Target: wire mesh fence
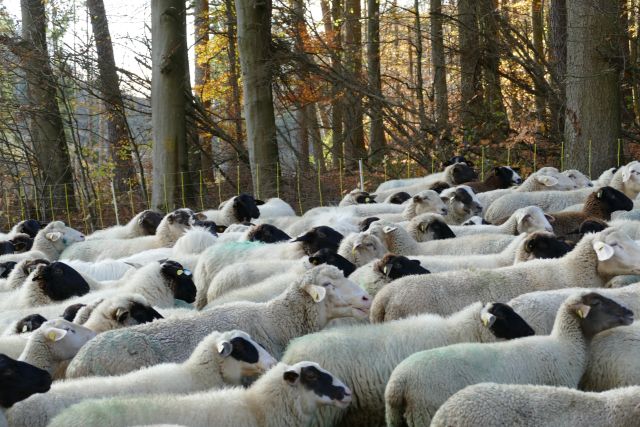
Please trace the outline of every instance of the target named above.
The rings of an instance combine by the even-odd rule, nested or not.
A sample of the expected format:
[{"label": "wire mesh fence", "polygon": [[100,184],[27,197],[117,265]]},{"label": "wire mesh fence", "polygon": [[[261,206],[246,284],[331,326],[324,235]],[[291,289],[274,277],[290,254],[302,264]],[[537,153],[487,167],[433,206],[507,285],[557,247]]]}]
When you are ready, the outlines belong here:
[{"label": "wire mesh fence", "polygon": [[[241,193],[251,193],[264,200],[276,196],[289,203],[300,215],[312,207],[336,205],[345,193],[361,186],[367,191],[373,192],[381,182],[391,179],[400,179],[417,177],[441,170],[441,159],[430,157],[417,158],[409,153],[396,151],[386,156],[381,164],[374,167],[363,162],[361,172],[357,161],[345,162],[339,158],[337,164],[327,165],[324,172],[311,163],[303,167],[278,164],[268,167],[257,165],[254,173],[264,173],[268,170],[274,171],[275,186],[268,191],[253,188],[250,165],[239,162],[227,164],[222,170],[212,168],[180,173],[166,180],[176,184],[166,188],[163,205],[165,212],[186,206],[196,211],[216,209],[221,202]],[[50,185],[39,187],[22,179],[0,182],[0,230],[7,230],[21,219],[34,218],[42,221],[61,220],[86,233],[116,224],[124,224],[140,211],[152,208],[150,197],[152,184],[147,182],[147,197],[141,187],[132,185],[125,191],[117,190],[112,180],[105,178],[93,181],[90,186],[80,184],[56,186]],[[525,176],[544,166],[553,166],[564,170],[564,149],[563,145],[542,148],[532,144],[523,144],[509,148],[479,145],[464,152],[465,157],[473,162],[481,180],[494,166],[507,165],[520,168],[521,175]],[[618,165],[625,154],[621,146],[618,151]],[[169,194],[174,194],[173,203],[169,202]]]}]

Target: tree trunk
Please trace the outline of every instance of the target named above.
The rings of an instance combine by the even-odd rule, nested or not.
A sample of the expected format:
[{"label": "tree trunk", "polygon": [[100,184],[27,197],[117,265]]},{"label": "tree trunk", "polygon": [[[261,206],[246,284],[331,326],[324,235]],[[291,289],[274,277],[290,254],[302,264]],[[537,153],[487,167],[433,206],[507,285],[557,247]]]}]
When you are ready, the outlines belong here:
[{"label": "tree trunk", "polygon": [[620,111],[619,72],[611,64],[611,60],[617,56],[618,44],[610,42],[619,36],[619,2],[607,0],[572,0],[567,2],[567,66],[566,95],[567,99],[565,132],[567,160],[567,168],[574,168],[587,172],[596,177],[604,170],[616,164],[617,140],[620,134]]},{"label": "tree trunk", "polygon": [[369,88],[379,99],[372,97],[370,99],[370,127],[369,144],[370,162],[375,165],[380,164],[384,156],[386,142],[385,141],[383,114],[381,100],[382,96],[381,81],[380,46],[380,0],[368,0],[368,29],[367,33],[368,41],[367,57]]},{"label": "tree trunk", "polygon": [[[345,94],[344,125],[344,138],[347,166],[351,169],[357,169],[358,159],[366,158],[364,139],[362,96],[353,90],[347,90]],[[345,24],[344,42],[345,52],[345,68],[354,80],[361,80],[362,74],[362,55],[361,10],[360,0],[346,0],[344,16]]]},{"label": "tree trunk", "polygon": [[[295,89],[298,95],[295,99],[296,109],[296,120],[298,127],[297,137],[298,155],[298,166],[300,170],[307,170],[309,167],[309,142],[310,116],[307,110],[309,100],[304,97],[306,90],[306,86],[310,79],[309,73],[304,67],[300,67],[299,72],[300,75],[298,87]],[[304,16],[304,5],[303,0],[291,0],[292,12],[292,25],[295,50],[301,57],[306,57],[304,42],[308,38]]]},{"label": "tree trunk", "polygon": [[630,70],[631,58],[630,50],[629,15],[629,11],[627,5],[627,0],[618,0],[620,4],[619,21],[619,53],[617,57],[620,64],[621,102],[621,116],[622,122],[625,128],[629,128],[633,125],[635,118],[633,106],[632,74]]},{"label": "tree trunk", "polygon": [[40,192],[40,200],[45,200],[51,190],[53,208],[57,210],[60,217],[68,205],[71,209],[75,207],[73,176],[63,123],[57,101],[57,86],[47,52],[46,29],[46,20],[44,4],[41,0],[21,0],[22,30],[22,38],[26,47],[21,56],[21,66],[25,73],[30,116],[29,127],[33,148],[41,173],[42,180],[39,184]]},{"label": "tree trunk", "polygon": [[[544,37],[543,10],[543,0],[533,0],[531,8],[532,18],[533,45],[535,50],[534,57],[537,63],[541,63],[540,59],[544,58],[544,48],[543,41]],[[545,99],[543,93],[543,88],[536,84],[535,91],[536,91],[535,98],[536,119],[540,124],[545,123]]]},{"label": "tree trunk", "polygon": [[446,68],[443,33],[443,27],[442,4],[441,0],[430,0],[430,27],[431,45],[433,60],[432,59],[435,111],[435,121],[437,133],[436,144],[442,139],[446,139],[448,132],[448,98],[446,74]]},{"label": "tree trunk", "polygon": [[180,169],[184,161],[181,154],[186,152],[186,101],[185,72],[186,42],[186,13],[184,0],[152,0],[152,94],[153,166],[152,207],[159,210],[170,211],[176,207],[176,198],[180,197],[179,186],[180,172],[188,172]]},{"label": "tree trunk", "polygon": [[226,21],[226,27],[228,46],[227,50],[229,66],[229,77],[228,81],[231,88],[231,98],[230,103],[232,107],[231,115],[234,124],[236,140],[236,145],[241,148],[245,145],[244,141],[242,111],[240,102],[241,96],[239,84],[238,62],[236,46],[237,40],[237,26],[235,10],[235,5],[233,0],[225,0]]},{"label": "tree trunk", "polygon": [[549,59],[551,80],[558,93],[549,101],[551,120],[551,132],[553,139],[559,141],[564,138],[565,113],[566,101],[566,77],[567,55],[567,13],[566,0],[550,0],[549,13]]},{"label": "tree trunk", "polygon": [[633,103],[634,113],[636,117],[640,117],[640,73],[637,71],[640,64],[640,10],[636,7],[632,7],[632,13],[635,30],[634,32],[635,36],[631,40],[630,52],[631,58],[633,90]]},{"label": "tree trunk", "polygon": [[[211,108],[211,102],[209,99],[203,100],[203,91],[206,84],[209,79],[209,69],[208,58],[204,55],[209,39],[209,4],[208,0],[194,0],[194,34],[195,38],[194,57],[194,96],[202,101],[204,109],[208,112]],[[198,169],[202,169],[203,176],[214,177],[210,172],[212,166],[209,160],[212,154],[210,138],[206,133],[198,132],[198,149],[193,151],[193,169],[198,165]]]},{"label": "tree trunk", "polygon": [[419,0],[414,0],[414,11],[415,15],[414,20],[414,44],[416,52],[415,66],[416,86],[416,99],[418,107],[418,114],[420,129],[417,140],[421,143],[425,141],[428,130],[428,122],[425,109],[424,92],[424,81],[422,72],[423,52],[422,37],[421,18],[420,20]]},{"label": "tree trunk", "polygon": [[131,141],[127,125],[123,99],[121,94],[110,34],[103,0],[87,0],[87,6],[91,20],[92,27],[95,39],[97,54],[100,59],[98,65],[100,76],[99,84],[107,112],[107,136],[111,157],[114,163],[114,187],[120,192],[129,191],[129,185],[137,182],[135,168],[133,164],[131,148]]},{"label": "tree trunk", "polygon": [[490,136],[495,139],[500,140],[506,138],[509,128],[508,118],[502,93],[499,71],[500,61],[500,55],[498,43],[499,31],[497,20],[496,18],[497,10],[496,0],[480,0],[478,3],[481,31],[483,42],[483,59],[482,57],[484,79],[486,88],[484,92],[485,96],[485,113],[490,115],[484,122],[483,136]]},{"label": "tree trunk", "polygon": [[235,0],[236,7],[238,38],[238,45],[242,74],[244,97],[244,109],[247,133],[247,139],[255,193],[261,197],[274,194],[276,186],[276,164],[278,160],[278,148],[277,144],[272,89],[271,25],[272,7],[271,0]]},{"label": "tree trunk", "polygon": [[324,158],[323,146],[318,119],[317,103],[313,102],[308,104],[305,109],[307,115],[306,119],[308,126],[314,154],[314,158],[316,169],[322,173],[326,172],[326,168]]},{"label": "tree trunk", "polygon": [[461,102],[460,113],[465,142],[477,140],[477,127],[482,106],[482,94],[481,77],[479,33],[478,29],[476,5],[475,0],[458,0],[458,24],[460,51],[460,92]]},{"label": "tree trunk", "polygon": [[[333,164],[334,167],[339,167],[344,158],[344,137],[343,133],[344,107],[344,99],[339,84],[333,84],[331,88],[331,111],[332,143],[331,148]],[[343,0],[331,0],[331,6],[332,32],[330,33],[331,59],[331,68],[337,72],[342,72],[342,54],[341,27],[343,20]]]}]

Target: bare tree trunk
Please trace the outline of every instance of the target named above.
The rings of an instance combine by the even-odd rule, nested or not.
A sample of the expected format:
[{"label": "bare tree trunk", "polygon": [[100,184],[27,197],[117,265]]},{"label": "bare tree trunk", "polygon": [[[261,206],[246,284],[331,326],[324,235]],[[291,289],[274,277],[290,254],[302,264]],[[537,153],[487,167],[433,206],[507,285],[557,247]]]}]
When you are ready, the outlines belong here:
[{"label": "bare tree trunk", "polygon": [[422,71],[423,53],[422,36],[422,32],[419,5],[419,0],[414,0],[414,32],[414,44],[416,52],[415,66],[416,86],[416,99],[418,107],[418,111],[420,130],[418,137],[418,141],[424,141],[428,131],[428,122],[425,109],[424,92],[424,83]]},{"label": "bare tree trunk", "polygon": [[75,207],[73,176],[63,123],[57,101],[57,87],[47,51],[46,32],[46,20],[44,4],[41,0],[21,0],[22,28],[22,37],[26,48],[21,53],[21,65],[25,72],[30,115],[29,129],[34,152],[41,171],[42,181],[39,185],[41,193],[41,201],[48,192],[45,186],[50,186],[53,197],[53,208],[59,211],[66,210],[67,202],[71,208]]},{"label": "bare tree trunk", "polygon": [[[295,102],[297,110],[295,115],[298,128],[297,134],[298,158],[298,166],[300,170],[305,170],[309,168],[309,129],[310,125],[309,121],[310,117],[307,111],[308,100],[303,97],[297,97]],[[306,57],[304,40],[308,38],[304,16],[304,5],[303,0],[291,0],[292,6],[292,25],[295,50],[301,56]],[[305,90],[305,86],[309,81],[309,72],[301,66],[299,73],[300,73],[300,81],[297,90],[301,95]]]},{"label": "bare tree trunk", "polygon": [[477,127],[479,123],[479,117],[482,106],[482,95],[481,76],[479,32],[477,20],[476,0],[458,0],[458,24],[460,51],[460,92],[461,102],[460,113],[465,141],[473,141],[477,139]]},{"label": "bare tree trunk", "polygon": [[[543,10],[543,0],[533,0],[531,8],[532,18],[533,44],[535,51],[535,57],[537,62],[541,62],[537,59],[544,57],[544,48],[543,41],[544,37]],[[536,84],[535,91],[536,91],[535,100],[536,120],[540,123],[545,123],[545,98],[543,94],[543,88]]]},{"label": "bare tree trunk", "polygon": [[229,77],[228,81],[231,88],[231,100],[232,110],[230,115],[233,119],[235,130],[235,134],[238,147],[244,147],[244,141],[242,111],[240,103],[241,97],[240,89],[238,83],[239,79],[237,51],[236,49],[237,35],[237,26],[235,10],[235,5],[233,0],[225,0],[226,21],[226,28],[228,44],[227,50],[229,65]]},{"label": "bare tree trunk", "polygon": [[446,74],[446,63],[444,47],[443,28],[442,4],[441,0],[430,0],[430,25],[431,47],[433,59],[432,64],[433,69],[435,112],[435,121],[437,132],[436,144],[442,139],[447,139],[448,131],[448,96]]},{"label": "bare tree trunk", "polygon": [[99,82],[107,112],[107,137],[112,159],[115,165],[114,174],[114,186],[120,192],[128,191],[129,185],[137,182],[135,169],[132,161],[131,142],[127,126],[123,99],[121,94],[110,34],[103,0],[87,0],[87,6],[91,20],[92,27],[95,39],[97,54],[100,59],[98,65],[100,76]]},{"label": "bare tree trunk", "polygon": [[632,76],[628,64],[631,64],[629,24],[629,11],[627,5],[627,0],[618,0],[620,4],[620,9],[619,22],[620,30],[618,39],[620,44],[619,61],[622,64],[620,77],[621,87],[621,116],[622,122],[625,128],[632,127],[635,119],[633,104]]},{"label": "bare tree trunk", "polygon": [[271,0],[236,0],[236,7],[238,38],[238,46],[243,79],[244,107],[250,160],[255,191],[262,197],[274,193],[276,186],[276,164],[278,160],[278,147],[277,143],[272,90],[271,26],[272,6]]},{"label": "bare tree trunk", "polygon": [[633,103],[634,113],[636,117],[640,117],[640,74],[637,70],[640,65],[640,8],[633,2],[635,7],[632,7],[633,24],[635,28],[634,32],[635,36],[630,40],[630,50],[632,71],[633,93]]},{"label": "bare tree trunk", "polygon": [[318,122],[318,112],[317,103],[313,102],[308,104],[304,110],[307,115],[306,119],[308,124],[314,155],[316,170],[322,172],[326,172],[325,158],[324,157],[323,146],[319,123]]},{"label": "bare tree trunk", "polygon": [[[380,5],[379,0],[368,0],[368,29],[367,33],[368,41],[367,57],[368,67],[368,77],[370,90],[382,99],[381,78],[380,49]],[[369,101],[370,103],[370,127],[369,144],[370,162],[373,164],[380,164],[384,156],[385,148],[386,144],[384,130],[383,114],[381,100],[371,97]]]},{"label": "bare tree trunk", "polygon": [[566,103],[566,77],[567,55],[567,11],[566,0],[550,0],[549,13],[549,59],[552,85],[557,88],[557,96],[550,100],[551,132],[554,139],[559,141],[564,138],[565,113]]},{"label": "bare tree trunk", "polygon": [[567,101],[565,130],[567,161],[567,167],[591,172],[591,176],[597,176],[606,169],[616,164],[617,140],[620,134],[620,104],[619,71],[611,66],[610,60],[618,54],[619,44],[610,42],[619,36],[619,2],[606,0],[572,0],[567,2],[567,70],[566,91]]},{"label": "bare tree trunk", "polygon": [[[344,160],[344,137],[343,133],[344,107],[344,101],[340,86],[334,83],[331,88],[331,112],[332,140],[331,149],[333,164],[334,167],[339,167],[341,159]],[[342,52],[341,29],[343,18],[343,0],[331,0],[331,12],[332,30],[330,33],[330,45],[332,48],[330,53],[331,59],[331,67],[338,72],[342,72]]]},{"label": "bare tree trunk", "polygon": [[498,42],[499,32],[498,24],[496,18],[497,9],[496,0],[480,0],[478,3],[481,31],[483,42],[483,74],[486,87],[485,92],[485,111],[489,113],[489,117],[485,121],[485,128],[483,133],[485,136],[489,135],[498,140],[504,139],[507,135],[509,128],[507,113],[504,102],[499,75],[500,57]]},{"label": "bare tree trunk", "polygon": [[[353,170],[357,167],[358,159],[366,158],[366,153],[364,141],[363,112],[361,95],[352,90],[347,90],[345,95],[344,124],[344,138],[347,166]],[[344,14],[345,26],[344,40],[345,54],[345,67],[350,75],[355,79],[360,80],[362,76],[362,52],[361,15],[361,0],[345,0],[345,10]]]},{"label": "bare tree trunk", "polygon": [[175,209],[179,188],[179,175],[183,164],[182,153],[186,151],[186,103],[185,72],[186,42],[186,13],[184,0],[152,0],[152,93],[153,167],[152,208],[168,211]]},{"label": "bare tree trunk", "polygon": [[[210,112],[211,106],[211,101],[202,99],[203,90],[209,78],[209,69],[208,58],[202,56],[209,41],[209,0],[194,0],[194,34],[195,38],[194,59],[194,96],[202,101],[205,110]],[[210,159],[212,154],[210,138],[206,133],[199,132],[198,137],[198,146],[196,150],[193,150],[193,158],[191,163],[194,169],[203,169],[204,176],[206,176],[211,167],[207,159]],[[208,174],[211,178],[213,174]]]}]

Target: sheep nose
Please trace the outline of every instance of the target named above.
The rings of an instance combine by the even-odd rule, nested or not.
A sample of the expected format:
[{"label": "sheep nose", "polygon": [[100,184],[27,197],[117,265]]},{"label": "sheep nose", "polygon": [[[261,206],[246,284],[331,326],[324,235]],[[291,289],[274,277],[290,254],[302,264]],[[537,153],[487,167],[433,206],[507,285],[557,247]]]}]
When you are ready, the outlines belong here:
[{"label": "sheep nose", "polygon": [[370,300],[369,296],[365,295],[363,297],[362,295],[362,300],[364,301],[368,301]]}]

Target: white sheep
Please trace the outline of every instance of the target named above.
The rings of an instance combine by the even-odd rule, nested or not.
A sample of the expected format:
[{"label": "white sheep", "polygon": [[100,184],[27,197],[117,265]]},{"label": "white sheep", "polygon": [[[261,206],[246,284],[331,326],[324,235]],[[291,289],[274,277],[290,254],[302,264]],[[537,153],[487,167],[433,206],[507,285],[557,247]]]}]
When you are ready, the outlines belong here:
[{"label": "white sheep", "polygon": [[618,168],[613,167],[606,170],[599,176],[597,180],[593,181],[592,182],[594,187],[599,187],[606,186],[610,185],[611,180],[613,177]]},{"label": "white sheep", "polygon": [[411,426],[427,426],[439,407],[456,392],[469,385],[488,381],[517,384],[533,384],[577,387],[586,367],[588,356],[588,342],[597,333],[619,325],[629,325],[633,320],[633,313],[617,303],[598,294],[582,292],[567,299],[558,312],[553,330],[549,336],[535,336],[499,343],[477,344],[460,344],[416,353],[406,359],[395,368],[385,389],[386,419],[388,427]]},{"label": "white sheep", "polygon": [[454,426],[458,427],[545,426],[579,426],[590,425],[602,427],[636,426],[639,414],[638,402],[640,397],[640,387],[627,387],[599,393],[584,392],[564,387],[482,383],[467,387],[450,398],[438,409],[431,423],[431,427],[445,427]]},{"label": "white sheep", "polygon": [[57,260],[65,250],[83,242],[85,238],[83,234],[76,230],[67,226],[61,221],[53,221],[38,232],[34,240],[33,246],[29,251],[17,254],[0,255],[0,262],[13,261],[17,262],[26,259],[45,259],[51,261]]},{"label": "white sheep", "polygon": [[390,320],[424,312],[443,314],[455,312],[473,301],[484,300],[507,301],[526,292],[574,287],[579,284],[585,287],[603,287],[613,276],[640,272],[640,245],[614,229],[609,228],[597,234],[585,235],[573,250],[560,259],[540,259],[492,270],[460,270],[420,276],[401,278],[388,285],[377,294],[372,305],[371,316],[372,321]]},{"label": "white sheep", "polygon": [[75,270],[82,274],[83,276],[87,276],[99,282],[117,280],[121,279],[126,273],[135,268],[135,266],[122,260],[105,260],[97,262],[74,260],[65,260],[64,262]]},{"label": "white sheep", "polygon": [[358,267],[362,266],[373,260],[381,258],[388,251],[383,242],[369,231],[354,233],[347,236],[342,240],[338,249],[337,253]]},{"label": "white sheep", "polygon": [[459,186],[443,190],[439,195],[446,203],[448,213],[444,216],[445,220],[449,224],[461,224],[471,217],[482,214],[483,207],[472,188],[466,185],[459,185]]},{"label": "white sheep", "polygon": [[360,204],[364,204],[375,203],[374,198],[367,192],[363,191],[359,189],[354,189],[345,195],[339,203],[338,206],[341,207],[350,206]]},{"label": "white sheep", "polygon": [[19,289],[28,277],[38,265],[42,264],[46,265],[50,263],[47,259],[27,259],[19,261],[14,267],[7,277],[7,278],[2,284],[2,291],[10,291]]},{"label": "white sheep", "polygon": [[98,230],[87,236],[87,240],[102,239],[125,239],[155,234],[157,228],[162,218],[162,214],[150,210],[146,210],[135,215],[126,225],[116,225],[100,230]]},{"label": "white sheep", "polygon": [[[119,331],[107,332],[99,336],[74,359],[68,370],[69,377],[125,373],[138,368],[164,362],[179,362],[185,360],[198,342],[212,330],[222,331],[241,327],[275,356],[279,357],[289,341],[295,337],[320,330],[332,319],[343,317],[365,318],[370,304],[369,296],[354,283],[344,278],[341,271],[334,266],[320,265],[308,271],[295,282],[280,296],[266,303],[232,303],[186,317],[175,319],[168,319]],[[131,357],[130,350],[138,355]]]},{"label": "white sheep", "polygon": [[296,280],[304,272],[289,272],[273,275],[261,281],[248,286],[235,289],[220,295],[212,299],[208,299],[208,303],[205,309],[207,310],[215,307],[239,301],[260,303],[269,301],[286,291],[290,284]]},{"label": "white sheep", "polygon": [[31,334],[23,351],[18,360],[28,363],[39,368],[47,371],[55,379],[64,377],[64,364],[74,357],[82,346],[97,335],[95,332],[83,326],[72,323],[62,319],[55,319],[46,322]]},{"label": "white sheep", "polygon": [[382,214],[376,214],[375,216],[382,220],[393,221],[399,221],[410,220],[418,215],[431,212],[443,215],[447,215],[448,211],[447,205],[443,201],[439,194],[432,190],[425,190],[417,193],[403,205],[404,209],[402,213]]},{"label": "white sheep", "polygon": [[640,193],[640,162],[635,160],[623,166],[622,166],[615,172],[608,185],[624,193],[632,200],[636,198]]},{"label": "white sheep", "polygon": [[280,364],[270,370],[247,389],[238,388],[184,395],[159,395],[142,398],[116,398],[104,400],[89,400],[73,406],[56,417],[49,426],[54,427],[66,427],[96,425],[107,427],[140,424],[167,423],[179,423],[189,419],[189,425],[228,427],[264,427],[303,426],[307,424],[319,406],[330,405],[344,408],[352,401],[351,390],[338,379],[314,362],[301,362],[292,366]]},{"label": "white sheep", "polygon": [[195,349],[189,358],[181,364],[172,363],[162,364],[114,377],[92,377],[67,380],[56,382],[46,394],[36,395],[13,406],[6,414],[11,425],[28,427],[45,426],[58,414],[68,407],[83,400],[95,398],[104,398],[134,394],[138,396],[163,393],[183,394],[222,388],[228,385],[240,385],[243,376],[253,376],[266,372],[278,362],[245,333],[237,330],[225,332],[214,332],[207,336]]},{"label": "white sheep", "polygon": [[166,247],[172,247],[179,237],[183,235],[185,231],[191,227],[195,220],[194,212],[189,209],[177,209],[164,217],[158,226],[155,235],[138,237],[126,239],[98,239],[84,242],[71,246],[62,253],[61,259],[77,259],[85,261],[98,261],[106,259],[114,259],[121,258],[150,249]]},{"label": "white sheep", "polygon": [[273,218],[289,216],[296,216],[295,211],[290,204],[279,198],[276,197],[268,199],[264,204],[258,206],[260,214],[260,218]]},{"label": "white sheep", "polygon": [[473,225],[451,226],[451,229],[457,237],[466,235],[479,234],[495,233],[517,235],[521,233],[531,233],[537,231],[546,231],[553,232],[553,228],[549,221],[552,217],[545,215],[542,209],[536,206],[529,206],[516,210],[502,225]]},{"label": "white sheep", "polygon": [[576,169],[570,169],[560,172],[569,178],[573,181],[577,188],[592,187],[593,185],[590,179],[583,173]]},{"label": "white sheep", "polygon": [[[302,360],[314,360],[334,372],[352,386],[357,399],[347,411],[339,412],[329,408],[321,410],[312,425],[384,426],[384,389],[388,379],[396,365],[414,352],[464,342],[492,342],[502,339],[511,339],[534,334],[532,330],[507,305],[477,302],[448,317],[427,314],[385,323],[353,326],[330,329],[298,338],[291,342],[281,361],[292,364]],[[380,353],[384,348],[384,356]]]}]

